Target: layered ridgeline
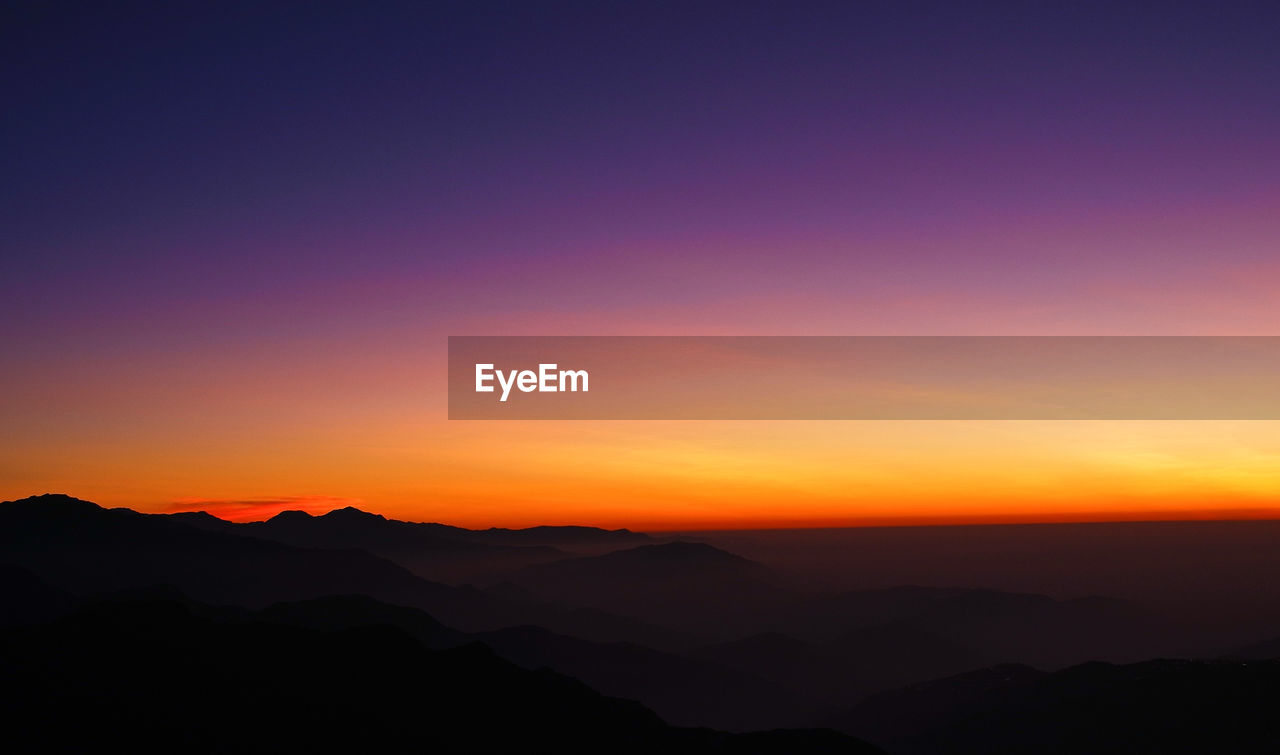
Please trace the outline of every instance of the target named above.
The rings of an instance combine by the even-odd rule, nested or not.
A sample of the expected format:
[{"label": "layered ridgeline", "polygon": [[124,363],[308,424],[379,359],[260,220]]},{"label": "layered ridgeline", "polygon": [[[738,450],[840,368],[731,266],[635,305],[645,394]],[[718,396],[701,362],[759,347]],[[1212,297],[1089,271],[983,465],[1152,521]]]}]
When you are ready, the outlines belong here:
[{"label": "layered ridgeline", "polygon": [[735,734],[670,726],[638,703],[602,696],[582,683],[548,670],[524,670],[475,641],[434,650],[422,635],[445,641],[450,632],[419,617],[414,631],[361,619],[358,605],[348,627],[316,629],[308,624],[329,624],[346,609],[341,601],[255,612],[216,609],[172,599],[133,598],[95,604],[41,626],[0,628],[0,701],[10,722],[6,734],[17,741],[37,742],[44,751],[76,751],[120,746],[135,752],[391,752],[872,753],[876,748],[834,731],[781,731]]},{"label": "layered ridgeline", "polygon": [[[0,587],[5,591],[0,664],[0,702],[12,716],[11,735],[39,735],[47,747],[59,749],[126,743],[134,750],[236,751],[671,752],[860,753],[875,750],[854,738],[828,730],[778,730],[752,734],[677,727],[637,702],[606,696],[538,661],[545,654],[568,654],[578,665],[647,666],[697,703],[741,717],[774,689],[723,668],[634,646],[597,643],[526,625],[540,607],[492,598],[477,590],[431,583],[386,560],[357,550],[305,548],[191,526],[169,517],[103,509],[85,501],[48,496],[0,504]],[[429,606],[506,629],[475,635],[447,626],[422,608]],[[503,659],[494,649],[520,656],[525,666]]]},{"label": "layered ridgeline", "polygon": [[595,554],[651,542],[649,535],[627,531],[574,526],[473,530],[443,524],[399,521],[349,507],[314,516],[304,511],[284,511],[263,522],[232,523],[204,512],[186,512],[167,515],[196,528],[249,536],[301,547],[322,548],[358,548],[394,561],[424,578],[450,583],[483,582],[493,575],[528,565],[549,562],[576,555]]},{"label": "layered ridgeline", "polygon": [[[16,628],[10,646],[39,646],[43,631],[123,610],[121,601],[178,604],[184,632],[209,635],[268,624],[328,637],[390,626],[447,667],[466,648],[479,642],[511,668],[527,673],[548,669],[583,682],[593,695],[639,701],[666,728],[703,726],[732,731],[833,728],[901,752],[980,752],[986,744],[1012,752],[1048,751],[1047,742],[1072,720],[1110,742],[1142,739],[1118,718],[1078,702],[1157,667],[1173,691],[1171,710],[1204,705],[1241,745],[1266,740],[1268,730],[1246,705],[1228,722],[1225,708],[1197,698],[1199,677],[1231,687],[1230,668],[1211,664],[1112,666],[1089,662],[1133,663],[1172,654],[1208,657],[1230,649],[1256,657],[1269,652],[1271,631],[1250,648],[1201,646],[1161,616],[1126,602],[1102,598],[1056,600],[1046,596],[975,589],[911,587],[835,592],[808,591],[784,573],[701,542],[681,542],[589,528],[476,531],[395,521],[350,509],[316,517],[294,513],[259,524],[231,524],[203,514],[146,515],[54,495],[0,504],[0,587],[4,592],[2,623]],[[443,558],[430,550],[466,552],[490,577],[463,586],[424,579],[402,561]],[[832,745],[857,752],[857,741],[791,733],[785,751]],[[1019,706],[1030,700],[1043,707],[1040,724],[1013,737]],[[1242,680],[1265,693],[1274,678],[1264,664]],[[1177,742],[1176,721],[1170,720],[1163,742]],[[1161,726],[1154,713],[1140,719],[1143,727]],[[1137,669],[1116,676],[1099,669]],[[1016,693],[1000,693],[1010,678]],[[588,745],[569,742],[552,750]],[[988,732],[986,720],[1003,722]]]}]

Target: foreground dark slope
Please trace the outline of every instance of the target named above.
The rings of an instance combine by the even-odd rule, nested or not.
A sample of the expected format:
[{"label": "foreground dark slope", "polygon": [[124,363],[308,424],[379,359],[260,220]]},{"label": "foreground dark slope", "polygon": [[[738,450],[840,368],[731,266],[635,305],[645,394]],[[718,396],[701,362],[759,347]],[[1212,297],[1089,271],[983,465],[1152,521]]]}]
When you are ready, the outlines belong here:
[{"label": "foreground dark slope", "polygon": [[1000,666],[876,695],[830,722],[839,728],[855,732],[899,755],[1062,754],[1273,753],[1280,751],[1280,660],[1245,662],[1201,660],[1154,660],[1125,665],[1089,663],[1048,674],[1023,666]]},{"label": "foreground dark slope", "polygon": [[[233,606],[213,607],[187,600],[178,590],[168,587],[153,587],[110,596],[110,600],[163,600],[183,602],[199,615],[234,622],[261,620],[324,631],[335,631],[371,627],[395,627],[431,649],[446,649],[481,641],[505,659],[529,670],[549,668],[577,679],[603,694],[641,702],[676,726],[702,726],[735,731],[791,726],[813,719],[812,710],[805,709],[788,690],[757,677],[716,664],[624,642],[599,643],[559,634],[532,625],[471,634],[448,627],[420,609],[380,602],[362,595],[336,596],[275,604],[257,612]],[[29,572],[0,563],[0,626],[29,626],[102,601],[103,597],[75,597],[51,587]]]},{"label": "foreground dark slope", "polygon": [[331,630],[383,625],[398,627],[431,648],[447,648],[478,641],[490,647],[502,657],[526,669],[549,668],[582,681],[603,694],[640,701],[670,723],[687,726],[708,726],[736,731],[793,725],[812,716],[785,687],[716,663],[659,651],[632,643],[598,643],[558,634],[536,626],[522,626],[472,634],[455,631],[417,609],[388,605],[355,595],[273,605],[259,614],[264,618],[303,627]]},{"label": "foreground dark slope", "polygon": [[5,734],[10,743],[32,742],[41,751],[124,748],[136,752],[476,752],[869,753],[875,748],[830,731],[785,731],[743,735],[671,727],[639,704],[601,696],[578,682],[551,672],[521,670],[477,643],[434,652],[406,632],[386,625],[326,631],[284,623],[280,614],[216,619],[175,601],[119,601],[100,604],[45,625],[0,630],[0,699],[9,720]]},{"label": "foreground dark slope", "polygon": [[297,548],[258,539],[190,528],[181,519],[102,509],[91,503],[63,497],[42,497],[0,505],[0,587],[5,587],[0,624],[44,618],[97,595],[119,593],[186,594],[200,601],[253,608],[270,605],[268,612],[293,612],[293,619],[313,628],[332,629],[385,624],[399,626],[434,647],[450,647],[471,637],[465,631],[492,630],[477,636],[526,668],[549,667],[583,680],[609,694],[643,701],[674,723],[738,730],[783,725],[806,719],[789,690],[745,672],[616,639],[664,634],[632,622],[589,610],[499,599],[478,591],[423,582],[390,563],[358,551]]}]

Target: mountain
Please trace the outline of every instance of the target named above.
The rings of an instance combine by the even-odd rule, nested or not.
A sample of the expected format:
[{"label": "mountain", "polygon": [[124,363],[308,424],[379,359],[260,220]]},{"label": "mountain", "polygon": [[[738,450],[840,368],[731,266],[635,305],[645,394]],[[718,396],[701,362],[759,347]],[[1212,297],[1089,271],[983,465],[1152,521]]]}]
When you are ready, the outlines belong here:
[{"label": "mountain", "polygon": [[1154,660],[1124,665],[1091,662],[1048,674],[1020,666],[1001,666],[875,695],[835,720],[839,728],[870,739],[901,755],[963,755],[998,752],[1012,755],[1084,753],[1146,755],[1177,753],[1268,753],[1280,751],[1280,732],[1275,723],[1275,711],[1280,704],[1280,661],[1246,663],[1226,661]]},{"label": "mountain", "polygon": [[831,719],[838,728],[858,731],[871,740],[890,743],[892,747],[912,749],[905,741],[924,732],[954,726],[991,708],[1004,704],[1022,689],[1029,688],[1048,673],[1021,664],[1005,664],[971,671],[876,694]]},{"label": "mountain", "polygon": [[407,633],[428,648],[443,649],[481,641],[503,658],[531,670],[547,668],[577,679],[605,695],[636,700],[657,712],[663,719],[676,725],[703,726],[739,731],[766,726],[784,726],[804,719],[803,710],[788,691],[762,679],[709,662],[688,658],[627,642],[594,642],[559,634],[537,626],[520,626],[469,634],[451,629],[419,609],[384,604],[361,596],[337,596],[300,602],[276,604],[253,614],[255,619],[320,630],[333,631],[372,626],[392,626]]},{"label": "mountain", "polygon": [[584,605],[687,631],[718,636],[737,634],[739,626],[790,599],[786,591],[774,584],[774,577],[768,567],[703,543],[671,542],[616,551],[598,556],[575,558],[526,567],[507,577],[509,582],[544,600]]},{"label": "mountain", "polygon": [[1224,655],[1227,659],[1248,660],[1267,660],[1280,658],[1280,637],[1274,637],[1265,640],[1236,648]]},{"label": "mountain", "polygon": [[[774,619],[770,629],[813,641],[844,646],[854,658],[868,654],[864,649],[881,646],[870,653],[920,653],[927,646],[941,661],[982,666],[1015,661],[1043,668],[1058,668],[1088,660],[1131,661],[1163,654],[1184,652],[1191,641],[1175,626],[1158,615],[1124,601],[1096,597],[1060,601],[1043,595],[977,589],[908,587],[845,592],[806,600]],[[914,635],[919,640],[914,651],[907,639]]]},{"label": "mountain", "polygon": [[576,555],[595,554],[651,542],[653,538],[642,533],[577,526],[541,526],[522,529],[493,528],[485,530],[472,530],[443,524],[400,521],[348,506],[317,516],[298,510],[282,511],[267,521],[236,523],[223,520],[204,512],[184,512],[167,515],[196,527],[257,537],[298,546],[332,548],[359,548],[392,560],[426,578],[450,582],[477,581],[497,573]]},{"label": "mountain", "polygon": [[463,530],[463,537],[495,545],[546,546],[577,553],[595,553],[631,547],[654,542],[653,536],[624,529],[605,530],[600,528],[581,526],[549,526],[543,525],[520,529],[492,528],[484,530]]},{"label": "mountain", "polygon": [[870,693],[945,674],[957,673],[980,666],[983,659],[973,652],[911,627],[878,626],[853,630],[830,642],[809,642],[779,633],[765,633],[696,649],[691,655],[759,676],[794,690],[803,691],[813,706],[851,705]]},{"label": "mountain", "polygon": [[195,528],[166,516],[141,514],[127,509],[104,509],[92,503],[64,496],[45,495],[0,504],[0,558],[24,567],[56,585],[80,594],[103,593],[161,584],[173,584],[198,600],[252,606],[338,594],[359,593],[390,602],[412,605],[427,603],[435,606],[484,602],[466,591],[421,580],[395,564],[358,550],[334,550],[292,547],[255,538]]},{"label": "mountain", "polygon": [[[563,558],[572,554],[540,542],[534,536],[518,544],[507,544],[488,537],[486,533],[437,524],[405,522],[348,507],[317,516],[301,511],[284,511],[266,521],[239,523],[224,521],[203,512],[187,512],[168,515],[194,527],[259,538],[301,547],[336,549],[351,548],[363,550],[390,560],[425,578],[452,583],[482,579],[488,575],[529,565]],[[584,542],[594,542],[584,535]]]},{"label": "mountain", "polygon": [[817,645],[778,633],[761,633],[738,639],[713,644],[689,651],[687,655],[748,673],[770,681],[803,696],[810,705],[816,707],[834,706],[839,702],[850,706],[866,691],[850,667],[841,658]]},{"label": "mountain", "polygon": [[0,504],[0,560],[28,570],[55,587],[81,595],[110,593],[170,584],[198,601],[252,607],[338,595],[363,595],[388,603],[421,608],[460,630],[475,631],[531,623],[576,636],[607,641],[630,640],[660,646],[687,642],[676,633],[596,610],[504,598],[469,587],[454,587],[421,579],[393,562],[355,549],[305,548],[188,524],[189,518],[142,514],[126,509],[104,509],[93,503],[65,496],[45,495]]},{"label": "mountain", "polygon": [[1099,598],[1059,601],[1046,596],[973,589],[904,587],[811,596],[797,595],[753,628],[750,617],[739,626],[747,635],[691,650],[689,655],[742,671],[802,693],[814,704],[851,705],[872,693],[1004,663],[1021,663],[1054,669],[1090,660],[1132,661],[1155,656],[1183,646],[1178,629],[1128,603]]},{"label": "mountain", "polygon": [[55,587],[28,570],[13,564],[0,562],[0,626],[5,626],[36,623],[50,619],[62,614],[75,606],[74,598],[67,592]]},{"label": "mountain", "polygon": [[[787,690],[758,678],[711,663],[667,653],[629,642],[591,642],[533,626],[519,626],[472,634],[455,630],[420,609],[388,604],[361,595],[333,596],[274,604],[253,612],[230,606],[211,606],[192,601],[173,587],[146,587],[114,593],[104,598],[81,598],[50,588],[29,572],[15,568],[0,570],[0,606],[9,618],[0,625],[29,624],[104,601],[180,602],[194,615],[223,622],[264,622],[329,632],[388,625],[404,632],[429,649],[447,649],[481,641],[502,657],[530,670],[547,668],[571,676],[608,695],[639,701],[675,725],[704,726],[739,731],[766,726],[781,726],[812,718],[800,707]],[[42,615],[17,609],[31,606],[30,596],[38,597]],[[7,579],[11,573],[21,579]]]},{"label": "mountain", "polygon": [[426,647],[432,649],[444,649],[456,647],[476,641],[472,635],[448,627],[424,611],[412,607],[391,605],[364,596],[353,595],[349,596],[332,596],[305,601],[274,604],[253,614],[257,620],[324,631],[335,631],[374,626],[391,626],[409,635]]},{"label": "mountain", "polygon": [[947,627],[941,627],[934,631],[909,621],[853,629],[818,646],[847,673],[844,695],[862,695],[922,680],[960,673],[992,663],[991,656],[998,657],[998,651],[988,652],[986,648],[976,649],[947,638]]},{"label": "mountain", "polygon": [[385,625],[326,632],[253,618],[226,623],[198,615],[181,603],[169,601],[128,601],[101,604],[40,627],[0,629],[0,701],[8,719],[6,734],[11,742],[36,742],[49,751],[123,748],[136,752],[461,752],[874,753],[872,746],[830,731],[785,731],[743,735],[671,727],[639,704],[602,696],[575,680],[547,671],[524,671],[476,643],[446,650],[429,650],[404,631]]},{"label": "mountain", "polygon": [[[33,624],[103,594],[149,601],[187,594],[202,607],[192,609],[201,620],[240,624],[256,622],[330,633],[392,626],[428,650],[449,650],[478,640],[527,671],[548,668],[580,679],[603,693],[640,701],[672,723],[738,730],[816,720],[824,709],[852,710],[878,692],[1009,662],[1053,670],[1085,660],[1121,662],[1153,656],[1181,641],[1166,622],[1125,602],[1098,598],[1058,600],[1041,595],[970,589],[907,587],[812,595],[783,586],[785,581],[766,566],[699,542],[658,543],[520,567],[498,588],[456,587],[423,579],[391,561],[359,549],[331,546],[365,537],[386,545],[396,536],[415,543],[425,530],[402,528],[384,518],[349,509],[318,518],[299,513],[277,518],[276,528],[300,526],[318,547],[284,543],[204,515],[168,516],[105,508],[65,496],[43,496],[0,504],[0,587],[7,593],[0,625]],[[321,538],[345,528],[355,533],[330,542]]]},{"label": "mountain", "polygon": [[529,669],[550,668],[578,679],[604,694],[641,701],[672,724],[707,726],[741,732],[755,728],[793,725],[804,718],[805,709],[796,695],[781,685],[708,661],[658,651],[632,643],[596,643],[556,634],[538,627],[525,626],[508,628],[472,635],[503,657]]}]

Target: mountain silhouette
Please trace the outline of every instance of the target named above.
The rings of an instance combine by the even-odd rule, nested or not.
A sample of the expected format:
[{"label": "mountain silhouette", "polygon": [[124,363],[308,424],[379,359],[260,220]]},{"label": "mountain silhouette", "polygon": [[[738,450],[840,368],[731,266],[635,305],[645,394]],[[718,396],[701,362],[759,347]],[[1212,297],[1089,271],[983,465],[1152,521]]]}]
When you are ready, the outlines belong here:
[{"label": "mountain silhouette", "polygon": [[404,631],[386,625],[324,631],[283,624],[264,617],[225,622],[194,614],[186,604],[172,601],[127,601],[99,604],[43,626],[0,629],[0,703],[7,713],[9,742],[38,742],[45,751],[125,748],[143,752],[502,752],[848,753],[875,752],[873,747],[831,731],[784,731],[745,735],[672,727],[637,703],[601,696],[579,682],[552,672],[522,670],[476,642],[447,650],[430,650]]},{"label": "mountain silhouette", "polygon": [[719,636],[736,633],[741,623],[791,598],[785,590],[774,584],[774,575],[766,566],[703,543],[671,542],[616,551],[598,556],[576,558],[529,566],[507,577],[508,581],[545,600],[586,605],[691,632]]},{"label": "mountain silhouette", "polygon": [[[566,557],[571,554],[538,541],[538,537],[529,537],[521,544],[496,543],[483,531],[468,530],[434,523],[403,522],[348,506],[317,516],[301,511],[283,511],[263,522],[227,522],[204,512],[182,512],[168,515],[193,527],[255,537],[304,548],[357,548],[395,562],[419,576],[452,584],[475,580],[511,569]],[[598,540],[612,539],[609,532],[600,530]],[[585,543],[594,543],[587,534],[578,534]]]},{"label": "mountain silhouette", "polygon": [[1268,660],[1280,658],[1280,637],[1274,637],[1235,648],[1225,654],[1225,658],[1239,660]]},{"label": "mountain silhouette", "polygon": [[75,603],[72,595],[50,584],[32,572],[14,564],[0,562],[0,626],[36,623],[54,618],[73,608]]},{"label": "mountain silhouette", "polygon": [[[494,528],[476,530],[437,523],[400,521],[349,506],[316,516],[302,510],[284,510],[264,522],[230,522],[203,511],[171,513],[167,516],[208,527],[241,532],[258,530],[268,534],[278,531],[288,536],[329,537],[342,538],[342,531],[320,527],[307,531],[293,532],[283,526],[291,524],[306,527],[321,522],[360,527],[359,536],[365,537],[373,533],[380,533],[393,543],[417,536],[426,545],[484,545],[560,549],[573,552],[591,551],[600,548],[610,550],[647,543],[654,539],[649,535],[624,529],[611,530],[584,526],[536,526],[522,529]],[[330,547],[350,547],[350,543],[340,543]]]},{"label": "mountain silhouette", "polygon": [[531,600],[514,601],[470,587],[449,586],[419,578],[397,564],[361,550],[300,547],[188,524],[191,518],[143,514],[126,509],[104,509],[93,503],[57,494],[0,503],[0,560],[26,569],[56,587],[79,595],[102,594],[169,584],[202,602],[260,608],[274,603],[350,594],[364,595],[388,603],[420,608],[466,632],[533,623],[584,638],[608,641],[629,640],[660,646],[686,642],[678,633],[585,607],[550,605]]},{"label": "mountain silhouette", "polygon": [[[961,588],[906,587],[846,592],[816,597],[799,603],[772,621],[770,629],[825,644],[843,645],[849,657],[899,653],[903,658],[926,650],[936,656],[941,664],[951,666],[946,673],[1008,662],[1020,662],[1043,668],[1059,668],[1088,660],[1132,661],[1157,655],[1184,652],[1192,642],[1178,628],[1160,616],[1124,601],[1105,598],[1057,600],[1044,595]],[[906,640],[911,634],[919,638],[919,650],[913,652]],[[944,675],[938,672],[915,680]]]},{"label": "mountain silhouette", "polygon": [[[807,593],[767,566],[701,542],[655,542],[608,550],[632,534],[569,528],[556,536],[593,542],[603,553],[573,556],[550,545],[451,540],[446,525],[413,525],[350,508],[319,516],[290,511],[253,526],[228,523],[206,514],[150,515],[50,494],[0,504],[0,630],[8,644],[0,671],[18,680],[4,692],[17,715],[51,726],[57,709],[101,708],[84,714],[88,726],[120,732],[146,718],[99,700],[111,688],[121,701],[167,713],[175,723],[148,730],[180,749],[200,750],[221,736],[194,713],[148,697],[164,687],[185,690],[162,665],[207,675],[206,659],[255,684],[257,672],[235,667],[243,661],[327,690],[283,650],[277,665],[246,650],[246,642],[269,649],[279,637],[297,638],[317,668],[332,665],[351,685],[374,685],[377,670],[354,671],[357,657],[381,666],[384,683],[426,706],[449,694],[455,674],[526,691],[559,708],[546,719],[563,722],[571,709],[615,724],[553,731],[515,713],[516,734],[485,731],[468,740],[461,730],[494,728],[494,721],[438,704],[453,719],[413,732],[355,705],[350,722],[328,721],[342,713],[277,679],[250,703],[270,707],[269,695],[297,695],[300,721],[337,728],[329,739],[301,739],[304,747],[355,746],[356,717],[379,729],[370,746],[517,751],[524,745],[549,751],[859,751],[857,742],[811,730],[744,734],[749,729],[825,724],[903,753],[1188,751],[1182,747],[1261,753],[1274,743],[1248,694],[1273,703],[1280,677],[1273,662],[1142,660],[1177,655],[1188,639],[1160,615],[1112,598],[1055,599],[1044,595],[961,588],[900,587],[827,593]],[[433,582],[370,550],[420,549],[441,553],[537,552],[554,560],[518,566],[486,589]],[[119,646],[86,645],[114,660],[86,658],[80,651],[53,660],[54,642],[77,642],[78,633],[99,634]],[[135,656],[142,673],[117,690],[107,681]],[[547,531],[469,531],[488,537],[545,540]],[[1215,737],[1187,734],[1198,706]],[[1235,658],[1273,658],[1271,644],[1257,643]],[[261,737],[262,749],[288,748],[279,729]],[[274,725],[254,711],[239,736]],[[189,635],[158,642],[149,632],[152,625]],[[478,705],[482,694],[464,684],[458,698]],[[193,704],[217,711],[217,701],[192,692]],[[527,704],[498,696],[498,712]],[[148,639],[158,656],[119,636]],[[238,660],[205,649],[222,641]],[[417,675],[417,688],[400,675],[400,663]],[[213,673],[214,686],[233,683]],[[28,701],[14,685],[30,687]]]},{"label": "mountain silhouette", "polygon": [[1055,600],[1046,596],[975,589],[904,587],[808,596],[797,594],[779,609],[742,620],[740,629],[751,634],[692,650],[689,654],[775,682],[816,702],[848,706],[872,693],[1004,663],[1024,663],[1052,670],[1090,660],[1130,661],[1159,655],[1184,645],[1178,629],[1126,602],[1103,599]]},{"label": "mountain silhouette", "polygon": [[463,530],[463,537],[486,543],[498,545],[547,546],[574,552],[591,553],[636,546],[651,542],[655,539],[647,534],[624,529],[609,530],[593,527],[572,525],[562,526],[540,525],[523,529],[493,528],[482,530]]},{"label": "mountain silhouette", "polygon": [[606,695],[639,701],[660,714],[669,723],[688,726],[706,726],[737,731],[768,726],[785,726],[804,720],[802,709],[787,690],[759,678],[712,663],[625,642],[601,643],[558,634],[537,626],[520,626],[470,634],[451,629],[419,609],[389,605],[361,596],[338,596],[273,605],[251,615],[257,619],[314,629],[333,631],[370,626],[393,626],[410,635],[429,649],[445,649],[480,641],[508,660],[530,670],[548,668],[575,678]]},{"label": "mountain silhouette", "polygon": [[837,719],[839,729],[854,731],[901,755],[953,755],[985,753],[1106,753],[1267,753],[1280,751],[1280,731],[1275,724],[1275,711],[1280,704],[1280,662],[1154,660],[1122,665],[1093,662],[1047,674],[1022,666],[1001,666],[875,695]]},{"label": "mountain silhouette", "polygon": [[771,681],[801,696],[815,706],[824,707],[841,703],[852,705],[866,690],[866,686],[842,658],[818,645],[776,632],[769,632],[712,644],[689,651],[688,655],[742,671]]},{"label": "mountain silhouette", "polygon": [[632,643],[596,643],[553,633],[538,627],[524,626],[479,633],[472,636],[495,650],[500,656],[528,669],[549,668],[581,680],[604,694],[641,701],[671,723],[690,726],[708,726],[735,731],[794,725],[804,719],[805,707],[789,689],[759,677],[704,660],[658,651]]},{"label": "mountain silhouette", "polygon": [[325,631],[336,631],[369,626],[391,626],[408,634],[429,649],[447,649],[476,641],[474,636],[448,627],[424,611],[412,607],[391,605],[365,596],[353,595],[349,596],[332,596],[305,601],[273,604],[253,615],[260,620]]}]

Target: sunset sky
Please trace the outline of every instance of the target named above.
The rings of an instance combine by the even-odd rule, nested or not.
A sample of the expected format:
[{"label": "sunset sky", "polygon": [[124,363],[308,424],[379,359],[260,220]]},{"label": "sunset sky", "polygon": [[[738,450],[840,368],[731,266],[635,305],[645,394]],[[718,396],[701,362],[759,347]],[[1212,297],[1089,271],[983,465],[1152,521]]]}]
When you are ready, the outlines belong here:
[{"label": "sunset sky", "polygon": [[204,509],[233,519],[352,505],[399,518],[476,526],[582,523],[652,530],[883,523],[1280,516],[1280,421],[472,422],[446,420],[447,335],[1280,335],[1280,5],[1261,4],[1015,3],[964,9],[953,3],[514,3],[212,4],[204,12],[37,5],[2,11],[0,43],[6,110],[0,137],[0,500],[53,491],[145,511]]}]

